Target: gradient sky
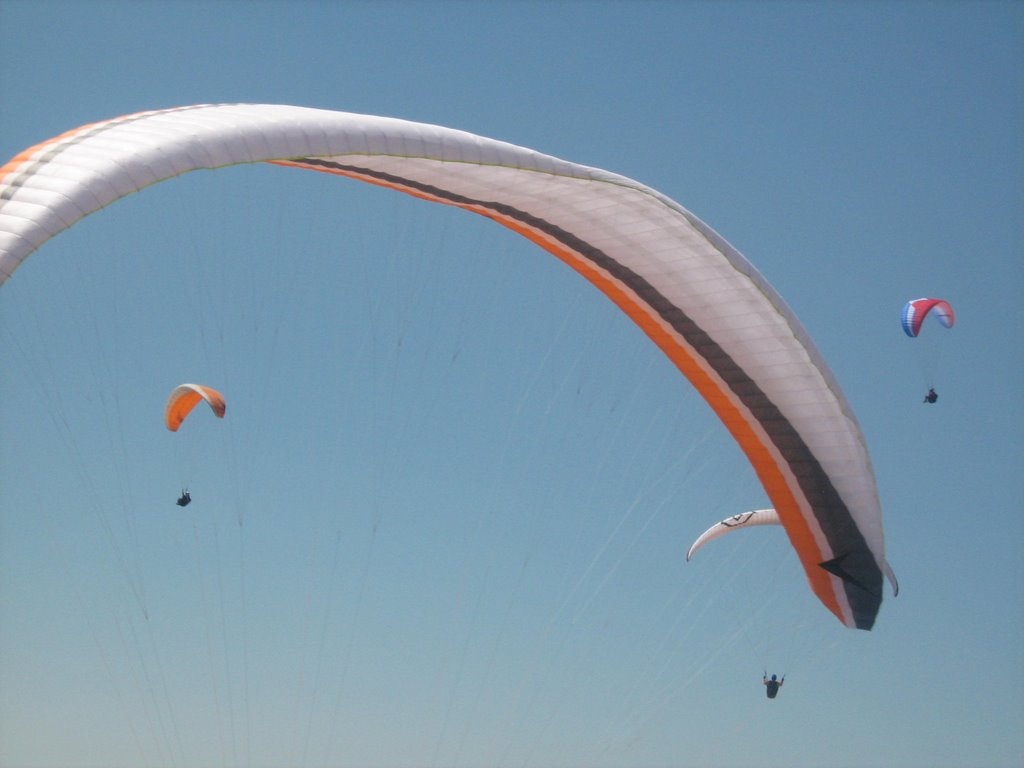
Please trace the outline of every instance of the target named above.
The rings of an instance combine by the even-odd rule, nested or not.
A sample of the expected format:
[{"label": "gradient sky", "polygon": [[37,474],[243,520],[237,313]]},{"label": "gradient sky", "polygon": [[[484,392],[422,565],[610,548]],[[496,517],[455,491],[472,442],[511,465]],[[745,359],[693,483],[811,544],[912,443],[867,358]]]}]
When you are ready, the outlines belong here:
[{"label": "gradient sky", "polygon": [[[900,597],[886,597],[873,632],[846,630],[814,598],[781,530],[758,529],[726,537],[685,563],[686,547],[713,521],[768,502],[744,458],[690,386],[614,306],[559,262],[487,220],[351,182],[267,166],[190,174],[117,202],[45,244],[0,292],[0,765],[11,768],[114,766],[623,766],[1016,766],[1024,762],[1024,545],[1022,433],[1024,242],[1024,6],[1018,3],[49,2],[0,0],[0,155],[4,157],[84,123],[146,109],[210,102],[286,103],[393,116],[464,129],[633,177],[678,200],[742,251],[783,295],[819,344],[861,421],[874,461]],[[201,413],[173,436],[160,423],[166,393],[185,380],[221,388],[230,404],[223,423]],[[934,295],[954,303],[959,324],[908,340],[898,325],[904,301]],[[782,695],[769,703],[760,684],[763,671],[788,674]],[[184,511],[172,503],[185,484],[196,501]],[[932,383],[941,395],[934,407],[920,403]]]}]

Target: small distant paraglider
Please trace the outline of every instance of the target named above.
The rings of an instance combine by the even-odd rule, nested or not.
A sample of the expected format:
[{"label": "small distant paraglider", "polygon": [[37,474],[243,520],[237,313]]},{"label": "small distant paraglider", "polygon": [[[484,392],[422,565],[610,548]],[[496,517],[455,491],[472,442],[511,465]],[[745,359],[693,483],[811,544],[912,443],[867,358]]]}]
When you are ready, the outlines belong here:
[{"label": "small distant paraglider", "polygon": [[919,298],[907,302],[903,309],[902,316],[902,325],[906,334],[911,337],[917,337],[925,320],[929,313],[932,313],[944,328],[952,328],[955,323],[955,314],[950,304],[944,300],[932,298]]},{"label": "small distant paraglider", "polygon": [[[170,393],[165,409],[165,424],[168,430],[176,432],[198,403],[205,400],[217,418],[223,418],[226,411],[226,403],[224,397],[218,391],[203,385],[187,383],[178,386]],[[177,506],[184,507],[188,506],[192,500],[188,489],[184,488],[176,502]]]},{"label": "small distant paraglider", "polygon": [[700,536],[691,546],[686,555],[686,560],[689,561],[699,549],[709,542],[733,530],[744,527],[763,525],[782,525],[776,510],[768,508],[749,511],[734,515],[713,525]]},{"label": "small distant paraglider", "polygon": [[177,431],[188,415],[201,400],[207,402],[214,413],[219,418],[223,418],[226,411],[226,403],[224,397],[217,391],[209,387],[196,384],[186,383],[178,386],[170,393],[165,409],[165,425],[171,431]]},{"label": "small distant paraglider", "polygon": [[[955,323],[955,314],[950,304],[945,300],[934,298],[921,298],[908,301],[903,309],[901,319],[903,329],[908,337],[917,338],[928,315],[934,316],[943,327],[948,329],[953,327]],[[924,397],[923,402],[927,404],[933,404],[937,402],[938,396],[934,386],[929,386],[928,391]]]}]

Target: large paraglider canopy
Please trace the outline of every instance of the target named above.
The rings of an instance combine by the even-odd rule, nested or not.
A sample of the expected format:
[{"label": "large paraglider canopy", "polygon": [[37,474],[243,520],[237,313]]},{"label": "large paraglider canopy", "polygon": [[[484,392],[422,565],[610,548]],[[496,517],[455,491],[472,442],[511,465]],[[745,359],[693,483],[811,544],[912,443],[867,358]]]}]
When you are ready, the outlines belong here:
[{"label": "large paraglider canopy", "polygon": [[815,594],[846,626],[868,629],[873,625],[882,599],[882,573],[887,567],[879,499],[867,449],[854,413],[814,343],[780,296],[744,257],[690,212],[666,196],[632,179],[449,128],[380,117],[278,105],[202,105],[139,113],[87,125],[23,151],[0,169],[0,283],[9,278],[28,255],[73,223],[124,196],[186,172],[262,161],[352,178],[483,215],[524,236],[572,267],[618,305],[661,349],[701,394],[745,452],[783,524]]}]

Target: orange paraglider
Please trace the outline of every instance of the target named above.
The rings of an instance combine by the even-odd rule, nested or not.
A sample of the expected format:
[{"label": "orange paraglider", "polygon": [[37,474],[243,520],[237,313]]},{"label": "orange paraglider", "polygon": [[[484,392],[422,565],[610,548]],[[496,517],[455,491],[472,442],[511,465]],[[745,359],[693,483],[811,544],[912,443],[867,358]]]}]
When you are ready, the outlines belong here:
[{"label": "orange paraglider", "polygon": [[200,401],[207,402],[215,415],[219,418],[223,418],[226,410],[226,404],[224,398],[218,391],[202,385],[186,383],[176,387],[169,396],[165,410],[165,424],[170,431],[177,431],[185,419]]}]

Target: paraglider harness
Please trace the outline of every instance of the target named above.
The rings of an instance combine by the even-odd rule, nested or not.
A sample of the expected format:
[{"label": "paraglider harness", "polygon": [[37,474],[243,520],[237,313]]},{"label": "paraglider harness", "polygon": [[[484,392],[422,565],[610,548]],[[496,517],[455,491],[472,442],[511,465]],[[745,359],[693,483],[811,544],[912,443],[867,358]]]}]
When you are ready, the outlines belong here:
[{"label": "paraglider harness", "polygon": [[927,403],[932,404],[936,402],[938,398],[938,396],[934,389],[930,388],[928,392],[924,398],[924,402]]},{"label": "paraglider harness", "polygon": [[765,670],[763,677],[763,683],[766,687],[766,691],[768,699],[774,699],[777,695],[780,687],[784,684],[785,673],[780,680],[776,680],[776,675],[772,674],[770,681]]},{"label": "paraglider harness", "polygon": [[191,501],[191,497],[189,491],[183,488],[181,496],[177,499],[176,504],[181,507],[187,506]]}]

